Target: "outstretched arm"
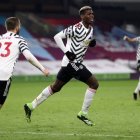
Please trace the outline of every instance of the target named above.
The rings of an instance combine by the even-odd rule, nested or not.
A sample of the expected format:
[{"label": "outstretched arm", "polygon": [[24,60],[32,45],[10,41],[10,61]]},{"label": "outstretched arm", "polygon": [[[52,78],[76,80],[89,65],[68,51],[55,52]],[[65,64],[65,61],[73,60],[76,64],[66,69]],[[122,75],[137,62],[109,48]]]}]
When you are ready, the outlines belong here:
[{"label": "outstretched arm", "polygon": [[125,36],[124,35],[123,40],[125,40],[131,43],[132,42],[137,42],[137,38],[131,38],[127,36]]},{"label": "outstretched arm", "polygon": [[48,69],[44,68],[42,65],[35,57],[30,51],[26,49],[27,50],[25,50],[22,52],[25,57],[30,63],[36,67],[41,71],[42,71],[45,76],[48,76],[49,74],[49,73]]},{"label": "outstretched arm", "polygon": [[[123,40],[125,40],[129,42],[139,42],[140,41],[140,37],[131,38],[127,36],[125,36],[124,35]],[[137,70],[140,71],[140,47],[138,47],[137,52],[136,59],[137,57]]]}]

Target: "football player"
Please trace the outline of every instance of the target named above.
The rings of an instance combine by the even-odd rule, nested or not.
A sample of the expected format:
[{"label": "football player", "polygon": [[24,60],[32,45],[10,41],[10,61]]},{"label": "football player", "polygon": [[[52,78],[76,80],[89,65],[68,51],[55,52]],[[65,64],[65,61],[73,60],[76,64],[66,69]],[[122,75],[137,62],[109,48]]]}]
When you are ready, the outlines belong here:
[{"label": "football player", "polygon": [[[137,43],[140,44],[140,36],[138,37],[131,38],[127,36],[125,36],[124,35],[123,40],[125,40],[131,43],[135,42],[139,42]],[[136,88],[135,89],[133,95],[134,100],[138,100],[137,99],[140,93],[140,79],[139,77],[139,81]],[[137,50],[136,61],[137,59],[137,70],[140,71],[140,45]]]},{"label": "football player", "polygon": [[7,97],[11,83],[11,79],[15,65],[20,54],[21,52],[29,62],[36,67],[41,71],[47,76],[49,73],[47,69],[43,67],[40,63],[33,55],[30,51],[28,47],[27,43],[23,37],[19,36],[20,26],[20,20],[16,17],[10,17],[5,20],[5,25],[7,32],[4,34],[0,35],[0,108],[1,108],[5,101]]},{"label": "football player", "polygon": [[[88,87],[85,93],[85,95],[81,111],[77,114],[77,118],[84,122],[86,124],[90,126],[94,124],[88,117],[88,111],[91,104],[94,96],[97,90],[99,85],[97,80],[94,75],[90,72],[82,62],[86,52],[89,47],[93,47],[96,45],[96,41],[93,34],[94,29],[93,27],[94,17],[94,13],[91,7],[89,6],[84,6],[79,10],[80,18],[81,16],[81,21],[76,24],[69,27],[56,34],[54,37],[54,39],[56,43],[61,49],[64,53],[64,56],[62,60],[62,66],[57,75],[55,82],[44,89],[37,98],[36,98],[30,103],[25,104],[24,106],[26,117],[28,121],[31,121],[31,114],[34,109],[45,100],[50,96],[57,92],[59,92],[63,86],[73,78],[74,78],[85,83]],[[67,41],[66,45],[64,44],[63,39],[67,39]]]}]

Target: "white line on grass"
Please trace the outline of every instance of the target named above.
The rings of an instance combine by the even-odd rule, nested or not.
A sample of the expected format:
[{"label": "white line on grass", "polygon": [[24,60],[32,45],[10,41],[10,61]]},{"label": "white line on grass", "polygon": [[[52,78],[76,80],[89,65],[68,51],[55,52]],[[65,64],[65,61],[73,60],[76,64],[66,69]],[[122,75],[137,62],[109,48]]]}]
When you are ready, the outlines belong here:
[{"label": "white line on grass", "polygon": [[134,138],[135,137],[140,138],[140,137],[138,134],[137,136],[131,135],[117,135],[103,134],[84,134],[80,133],[82,134],[78,133],[77,134],[75,133],[56,133],[42,132],[19,132],[21,131],[17,132],[4,131],[0,131],[0,134],[9,134],[7,133],[12,134],[23,134],[27,135],[25,134],[32,135],[41,135],[56,136],[75,136],[90,137],[108,137],[123,138]]}]

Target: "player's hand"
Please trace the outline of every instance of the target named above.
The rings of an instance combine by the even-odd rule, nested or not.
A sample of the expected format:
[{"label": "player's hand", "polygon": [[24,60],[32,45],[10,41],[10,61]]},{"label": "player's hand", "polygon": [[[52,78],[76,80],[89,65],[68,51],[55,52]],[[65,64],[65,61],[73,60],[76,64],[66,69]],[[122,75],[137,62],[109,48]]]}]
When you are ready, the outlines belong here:
[{"label": "player's hand", "polygon": [[68,51],[65,53],[67,57],[70,61],[73,61],[76,57],[77,56],[73,53]]},{"label": "player's hand", "polygon": [[127,40],[128,36],[124,36],[123,39],[123,40]]},{"label": "player's hand", "polygon": [[95,47],[96,43],[96,40],[94,39],[92,39],[89,44],[89,47]]},{"label": "player's hand", "polygon": [[48,77],[49,73],[48,69],[46,69],[46,68],[42,71],[46,77],[47,75]]},{"label": "player's hand", "polygon": [[140,60],[138,60],[137,65],[137,70],[140,71]]}]

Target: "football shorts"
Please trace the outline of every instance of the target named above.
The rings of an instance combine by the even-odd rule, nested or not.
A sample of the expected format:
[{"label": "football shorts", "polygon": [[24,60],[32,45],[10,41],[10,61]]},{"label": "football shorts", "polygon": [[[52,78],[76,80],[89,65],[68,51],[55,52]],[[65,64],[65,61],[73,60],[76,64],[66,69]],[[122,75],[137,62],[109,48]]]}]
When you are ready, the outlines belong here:
[{"label": "football shorts", "polygon": [[92,75],[92,74],[83,64],[79,63],[70,62],[66,67],[61,67],[61,68],[58,73],[57,75],[57,79],[64,82],[67,82],[73,78],[74,78],[83,82],[86,82]]},{"label": "football shorts", "polygon": [[3,105],[7,97],[11,83],[11,79],[7,80],[9,81],[0,81],[0,105]]}]

